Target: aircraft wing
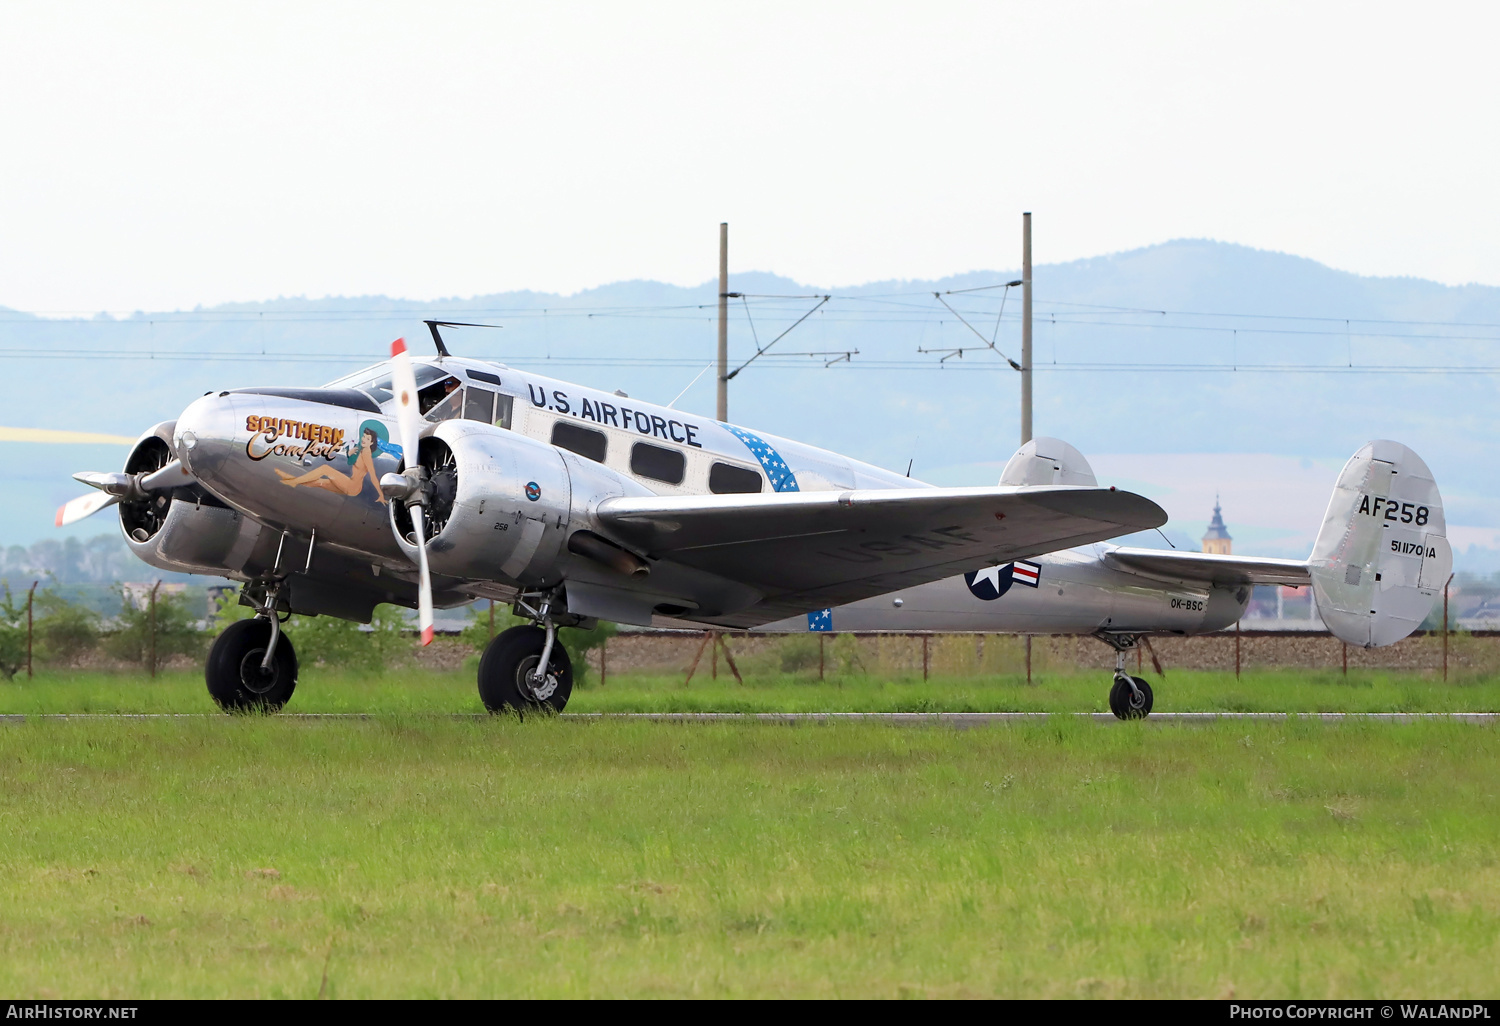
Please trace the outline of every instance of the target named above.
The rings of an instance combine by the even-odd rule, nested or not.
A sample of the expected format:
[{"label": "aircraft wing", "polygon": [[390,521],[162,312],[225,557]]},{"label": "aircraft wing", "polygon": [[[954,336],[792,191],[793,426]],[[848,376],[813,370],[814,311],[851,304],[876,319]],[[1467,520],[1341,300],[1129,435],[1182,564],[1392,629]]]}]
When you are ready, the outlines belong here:
[{"label": "aircraft wing", "polygon": [[1168,517],[1153,501],[1132,493],[1097,487],[1061,486],[866,490],[737,495],[618,497],[603,501],[596,512],[603,525],[653,559],[675,562],[755,589],[764,599],[746,610],[705,617],[712,622],[747,627],[928,582],[977,568],[1159,526]]},{"label": "aircraft wing", "polygon": [[1118,547],[1105,554],[1105,561],[1121,568],[1175,579],[1198,581],[1220,585],[1236,585],[1240,584],[1304,586],[1311,583],[1309,564],[1305,561],[1125,547]]}]

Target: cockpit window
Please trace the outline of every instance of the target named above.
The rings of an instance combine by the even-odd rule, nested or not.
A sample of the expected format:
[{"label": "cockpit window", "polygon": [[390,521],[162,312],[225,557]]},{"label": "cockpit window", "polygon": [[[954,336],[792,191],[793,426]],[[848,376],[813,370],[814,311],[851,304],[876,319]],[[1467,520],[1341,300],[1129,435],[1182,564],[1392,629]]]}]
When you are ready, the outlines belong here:
[{"label": "cockpit window", "polygon": [[[357,388],[365,393],[382,405],[394,398],[390,365],[386,363],[336,380],[329,387]],[[457,384],[457,378],[451,378],[441,366],[418,363],[413,366],[414,377],[420,394],[425,391],[424,387],[444,377],[448,377]],[[444,397],[445,393],[434,400],[434,405]]]},{"label": "cockpit window", "polygon": [[423,387],[419,385],[418,394],[418,409],[428,420],[436,422],[458,417],[462,414],[464,390],[459,380],[451,375]]}]

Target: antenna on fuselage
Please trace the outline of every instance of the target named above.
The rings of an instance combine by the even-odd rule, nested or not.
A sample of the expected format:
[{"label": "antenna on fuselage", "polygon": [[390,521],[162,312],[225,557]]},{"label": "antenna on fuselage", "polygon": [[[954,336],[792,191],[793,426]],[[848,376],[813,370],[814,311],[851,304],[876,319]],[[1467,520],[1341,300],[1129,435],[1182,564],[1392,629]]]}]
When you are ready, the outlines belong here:
[{"label": "antenna on fuselage", "polygon": [[450,322],[435,320],[424,320],[430,331],[438,353],[440,357],[448,357],[452,355],[448,350],[439,332],[440,327],[460,327],[464,326],[498,328],[503,326],[462,322]]}]

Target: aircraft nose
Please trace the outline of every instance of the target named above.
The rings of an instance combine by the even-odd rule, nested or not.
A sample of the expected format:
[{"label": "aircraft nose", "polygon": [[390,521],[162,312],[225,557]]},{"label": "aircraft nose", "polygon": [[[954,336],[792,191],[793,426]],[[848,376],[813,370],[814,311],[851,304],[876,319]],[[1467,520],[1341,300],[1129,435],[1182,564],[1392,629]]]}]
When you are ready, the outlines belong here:
[{"label": "aircraft nose", "polygon": [[237,420],[234,397],[228,392],[210,392],[194,401],[179,416],[173,431],[173,448],[177,457],[194,476],[201,477],[203,472],[209,470],[208,464],[221,454],[217,452],[234,439]]}]

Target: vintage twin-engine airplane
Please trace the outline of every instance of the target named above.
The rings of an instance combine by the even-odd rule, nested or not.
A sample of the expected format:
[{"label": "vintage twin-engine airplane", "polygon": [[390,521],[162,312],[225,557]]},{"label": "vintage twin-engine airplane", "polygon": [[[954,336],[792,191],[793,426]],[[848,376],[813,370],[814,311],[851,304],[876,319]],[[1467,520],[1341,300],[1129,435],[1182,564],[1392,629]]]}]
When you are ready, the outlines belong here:
[{"label": "vintage twin-engine airplane", "polygon": [[[1194,635],[1222,630],[1241,619],[1254,585],[1311,586],[1318,614],[1335,637],[1361,647],[1387,646],[1406,637],[1426,619],[1448,579],[1452,564],[1439,491],[1425,462],[1408,447],[1390,440],[1367,443],[1349,460],[1339,476],[1311,554],[1306,561],[1102,545],[1095,545],[990,567],[797,618],[765,624],[755,631],[950,632],[1093,635],[1116,649],[1116,666],[1109,707],[1121,719],[1148,715],[1154,700],[1149,683],[1125,671],[1125,653],[1151,634]],[[1025,444],[1007,464],[1000,479],[1001,486],[1097,486],[1093,471],[1078,450],[1057,439],[1039,438]]]},{"label": "vintage twin-engine airplane", "polygon": [[154,567],[242,580],[241,599],[259,614],[226,629],[209,652],[206,675],[210,692],[221,707],[276,709],[290,698],[298,676],[295,653],[279,626],[290,613],[331,615],[366,622],[381,601],[418,608],[424,644],[431,639],[432,610],[489,598],[508,602],[534,624],[503,631],[480,659],[479,691],[488,709],[565,706],[572,670],[555,628],[602,618],[633,624],[667,618],[741,629],[922,584],[971,569],[1156,526],[1167,518],[1157,505],[1138,495],[1096,486],[933,488],[823,450],[487,362],[452,357],[433,326],[438,355],[414,362],[398,339],[389,361],[317,388],[247,388],[207,394],[140,437],[121,473],[76,475],[99,490],[59,509],[58,524],[70,523],[117,501],[123,533],[134,552]]},{"label": "vintage twin-engine airplane", "polygon": [[[279,626],[293,612],[367,622],[381,601],[418,609],[423,644],[432,640],[433,609],[494,598],[533,622],[498,634],[479,662],[479,693],[488,709],[564,708],[572,687],[571,665],[555,629],[601,618],[625,623],[788,629],[787,622],[861,629],[1007,630],[969,609],[1016,580],[1061,585],[1059,603],[1092,587],[1088,600],[1061,618],[1031,615],[1021,630],[1054,629],[1065,621],[1104,638],[1122,652],[1112,705],[1122,717],[1150,712],[1150,688],[1123,673],[1123,652],[1144,632],[1212,630],[1237,618],[1253,580],[1298,578],[1347,606],[1350,633],[1367,626],[1361,644],[1389,644],[1393,623],[1406,623],[1447,554],[1437,493],[1419,458],[1391,442],[1354,458],[1339,485],[1374,510],[1329,520],[1310,564],[1233,560],[1218,565],[1149,550],[1113,549],[1091,573],[1072,555],[1043,555],[1162,525],[1164,511],[1140,495],[1098,486],[1080,455],[1022,448],[994,488],[935,488],[828,451],[487,362],[453,357],[431,324],[437,356],[414,361],[398,339],[391,360],[316,388],[246,388],[207,394],[140,437],[121,472],[74,475],[98,489],[61,507],[56,522],[68,524],[116,503],[126,541],[140,558],[161,569],[234,578],[257,617],[233,624],[214,642],[205,667],[209,692],[225,710],[282,708],[297,684],[296,653]],[[1374,549],[1385,533],[1412,551]],[[1394,475],[1420,469],[1426,490]]]}]

